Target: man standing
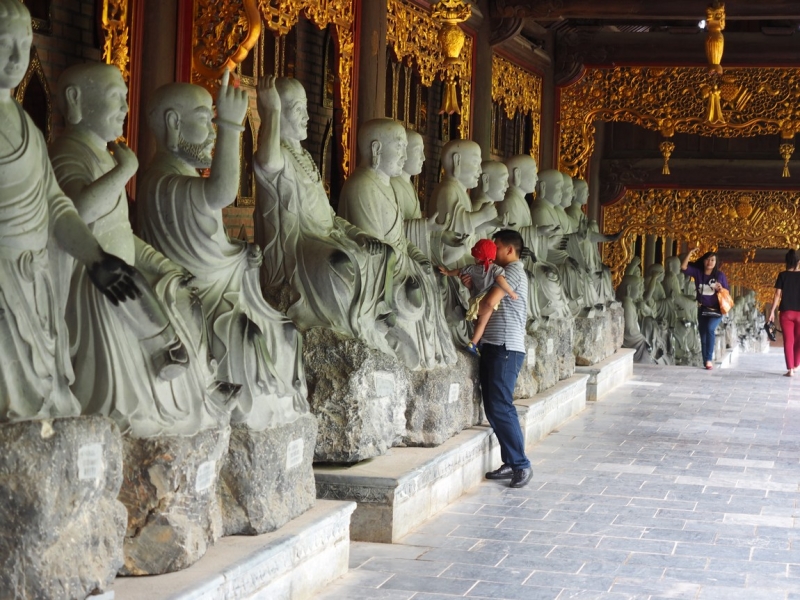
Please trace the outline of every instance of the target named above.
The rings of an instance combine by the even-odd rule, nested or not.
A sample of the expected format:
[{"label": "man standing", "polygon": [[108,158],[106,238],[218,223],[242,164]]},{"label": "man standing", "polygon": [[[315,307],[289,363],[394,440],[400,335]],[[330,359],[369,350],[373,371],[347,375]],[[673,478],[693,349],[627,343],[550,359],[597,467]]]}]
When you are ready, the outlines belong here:
[{"label": "man standing", "polygon": [[[485,413],[500,445],[503,466],[486,474],[486,479],[511,479],[510,487],[515,488],[525,487],[532,477],[531,465],[525,453],[525,443],[516,409],[513,404],[513,394],[517,378],[525,356],[524,340],[527,316],[528,281],[520,257],[523,247],[523,241],[519,232],[511,230],[501,230],[493,236],[497,249],[495,263],[504,268],[506,280],[518,296],[517,301],[505,296],[487,324],[482,340],[479,374]],[[472,283],[467,277],[463,282],[469,287]]]}]

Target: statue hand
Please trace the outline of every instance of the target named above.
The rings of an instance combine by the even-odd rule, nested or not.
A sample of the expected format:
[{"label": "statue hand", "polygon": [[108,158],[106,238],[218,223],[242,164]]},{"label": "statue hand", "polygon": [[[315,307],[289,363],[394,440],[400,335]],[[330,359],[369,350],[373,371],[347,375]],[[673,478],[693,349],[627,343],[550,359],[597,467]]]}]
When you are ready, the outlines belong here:
[{"label": "statue hand", "polygon": [[226,70],[222,77],[221,83],[216,102],[217,119],[226,122],[241,125],[246,115],[248,106],[248,99],[246,90],[229,85],[230,71]]},{"label": "statue hand", "polygon": [[449,247],[459,247],[463,246],[468,237],[468,234],[451,231],[443,231],[441,237],[442,244]]},{"label": "statue hand", "polygon": [[382,251],[385,244],[376,238],[364,233],[356,235],[355,241],[363,248],[373,255],[380,254]]},{"label": "statue hand", "polygon": [[427,219],[427,223],[429,231],[432,232],[443,231],[449,229],[450,224],[452,220],[452,215],[448,213],[445,215],[445,219],[444,223],[438,223],[437,220],[440,213],[436,212],[431,217]]},{"label": "statue hand", "polygon": [[258,268],[262,265],[263,259],[263,255],[260,248],[257,244],[247,244],[247,262],[249,268]]},{"label": "statue hand", "polygon": [[558,249],[563,251],[567,249],[568,244],[568,240],[566,236],[563,236],[558,245]]},{"label": "statue hand", "polygon": [[195,275],[183,268],[181,268],[181,272],[180,276],[179,285],[181,288],[185,288],[189,287],[192,282],[196,279]]},{"label": "statue hand", "polygon": [[[478,211],[479,213],[485,221],[490,221],[496,219],[498,216],[496,205],[494,203],[490,203],[485,205]],[[507,215],[506,218],[507,221]]]},{"label": "statue hand", "polygon": [[257,89],[257,98],[258,112],[263,121],[269,113],[280,113],[282,107],[280,97],[275,86],[276,76],[270,75],[260,80]]},{"label": "statue hand", "polygon": [[101,250],[101,259],[87,266],[87,271],[91,281],[115,306],[127,299],[134,299],[141,296],[141,292],[134,281],[136,270],[117,257]]},{"label": "statue hand", "polygon": [[108,142],[108,148],[112,153],[118,164],[118,167],[126,176],[129,179],[137,172],[139,165],[138,159],[133,151],[124,143]]}]

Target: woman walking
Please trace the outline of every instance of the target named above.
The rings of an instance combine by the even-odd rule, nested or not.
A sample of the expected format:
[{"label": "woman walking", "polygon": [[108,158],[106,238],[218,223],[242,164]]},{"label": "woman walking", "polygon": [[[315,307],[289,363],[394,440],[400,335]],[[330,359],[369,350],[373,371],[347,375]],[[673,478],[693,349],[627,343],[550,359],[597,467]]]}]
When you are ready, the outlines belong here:
[{"label": "woman walking", "polygon": [[698,305],[698,326],[700,335],[703,361],[706,369],[711,371],[715,344],[715,332],[722,318],[717,292],[723,288],[730,290],[725,274],[718,267],[717,253],[713,252],[707,252],[700,257],[700,259],[690,264],[688,260],[694,250],[681,257],[681,270],[685,275],[693,278],[695,282]]},{"label": "woman walking", "polygon": [[785,256],[786,271],[779,273],[775,285],[775,292],[768,322],[774,322],[775,313],[778,306],[780,311],[780,322],[783,334],[784,352],[786,364],[788,370],[785,376],[792,377],[800,364],[800,255],[794,249],[790,249]]}]

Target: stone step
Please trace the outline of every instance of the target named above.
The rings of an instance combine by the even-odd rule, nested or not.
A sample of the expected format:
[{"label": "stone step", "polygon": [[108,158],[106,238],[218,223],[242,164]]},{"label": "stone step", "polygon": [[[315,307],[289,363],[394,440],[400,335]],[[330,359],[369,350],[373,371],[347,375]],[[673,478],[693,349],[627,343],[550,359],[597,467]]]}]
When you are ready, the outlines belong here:
[{"label": "stone step", "polygon": [[591,366],[576,366],[576,373],[590,376],[587,385],[587,401],[594,401],[601,400],[632,377],[633,371],[633,358],[636,350],[619,348],[613,355]]},{"label": "stone step", "polygon": [[355,508],[354,503],[318,500],[315,507],[273,532],[258,536],[235,536],[222,538],[196,563],[185,570],[155,577],[136,577],[116,578],[113,587],[116,600],[200,600],[246,598],[268,598],[272,600],[305,600],[313,597],[347,571],[350,540],[348,535],[351,516]]},{"label": "stone step", "polygon": [[[384,455],[350,466],[316,465],[315,472],[318,498],[355,501],[358,505],[351,522],[351,539],[357,541],[394,543],[483,480],[485,472],[500,466],[499,448],[490,427],[484,425],[466,429],[436,448],[392,448]],[[528,399],[515,401],[526,440],[526,446],[530,446],[585,408],[587,375],[575,375]]]}]

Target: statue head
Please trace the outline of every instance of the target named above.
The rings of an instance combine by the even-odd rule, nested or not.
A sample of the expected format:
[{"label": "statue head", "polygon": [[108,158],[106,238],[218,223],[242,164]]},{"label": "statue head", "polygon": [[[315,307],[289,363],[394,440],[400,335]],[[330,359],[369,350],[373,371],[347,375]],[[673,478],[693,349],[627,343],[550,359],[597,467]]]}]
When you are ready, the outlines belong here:
[{"label": "statue head", "polygon": [[495,202],[503,201],[506,192],[509,186],[509,173],[508,169],[504,163],[496,161],[485,161],[481,163],[481,180],[484,185],[485,192],[488,197]]},{"label": "statue head", "polygon": [[481,148],[477,143],[470,140],[455,139],[448,142],[442,149],[442,167],[447,175],[456,179],[467,189],[472,189],[478,186],[480,180],[482,156]]},{"label": "statue head", "polygon": [[86,129],[99,137],[102,142],[114,141],[123,134],[123,126],[128,112],[127,87],[117,66],[100,63],[86,63],[69,67],[61,76],[58,83],[58,101],[66,122],[70,127]]},{"label": "statue head", "polygon": [[533,157],[527,154],[522,154],[511,157],[505,161],[509,174],[509,181],[510,187],[516,188],[525,195],[532,193],[536,190],[536,186],[538,181],[538,168],[536,162]]},{"label": "statue head", "polygon": [[415,176],[421,173],[425,159],[424,148],[424,141],[422,136],[417,132],[408,128],[406,131],[407,143],[407,159],[403,169],[409,176]]},{"label": "statue head", "polygon": [[666,259],[666,268],[668,273],[678,275],[681,271],[681,259],[677,256],[672,256]]},{"label": "statue head", "polygon": [[147,116],[149,126],[156,138],[159,149],[168,151],[195,168],[208,168],[211,164],[216,133],[212,120],[214,115],[211,94],[201,86],[185,83],[171,83],[157,89],[148,107]]},{"label": "statue head", "polygon": [[549,169],[539,173],[539,197],[546,202],[554,206],[558,206],[561,202],[562,190],[564,182],[564,178],[560,172],[554,169]]},{"label": "statue head", "polygon": [[634,275],[626,274],[622,279],[620,285],[617,289],[616,295],[618,300],[622,300],[628,298],[635,301],[641,299],[643,296],[643,282],[642,278]]},{"label": "statue head", "polygon": [[275,86],[281,101],[280,134],[281,139],[299,142],[307,139],[307,125],[309,120],[307,96],[305,90],[300,82],[293,78],[280,77],[275,80]]},{"label": "statue head", "polygon": [[561,202],[561,206],[566,209],[572,204],[574,192],[573,183],[572,177],[562,172],[561,174],[563,180]]},{"label": "statue head", "polygon": [[361,165],[382,173],[389,177],[397,177],[401,175],[407,159],[407,141],[406,130],[400,122],[387,118],[380,118],[367,121],[360,128],[358,134],[358,146]]},{"label": "statue head", "polygon": [[16,87],[22,80],[29,65],[30,49],[33,38],[30,12],[19,0],[0,0],[0,89],[3,93]]},{"label": "statue head", "polygon": [[587,183],[585,180],[577,178],[572,178],[573,188],[573,203],[582,206],[587,204],[589,192]]},{"label": "statue head", "polygon": [[664,266],[659,263],[653,263],[646,270],[648,278],[653,278],[659,281],[663,281],[665,275],[665,271]]}]

